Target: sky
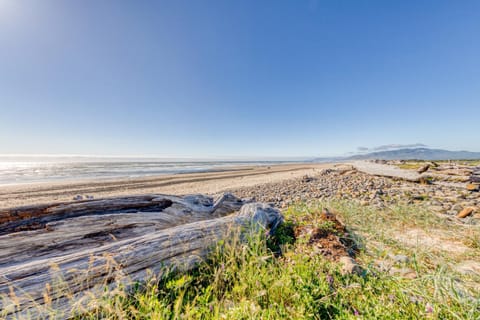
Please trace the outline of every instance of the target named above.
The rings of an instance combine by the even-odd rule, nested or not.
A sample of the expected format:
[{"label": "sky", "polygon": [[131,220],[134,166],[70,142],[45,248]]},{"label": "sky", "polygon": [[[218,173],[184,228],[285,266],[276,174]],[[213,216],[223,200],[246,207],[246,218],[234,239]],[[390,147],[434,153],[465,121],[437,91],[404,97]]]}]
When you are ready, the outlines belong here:
[{"label": "sky", "polygon": [[480,151],[480,1],[428,1],[266,0],[262,1],[196,0],[149,1],[91,0],[0,0],[0,154],[71,154],[214,158],[223,157],[303,157],[339,155],[384,145],[424,145],[455,150]]}]

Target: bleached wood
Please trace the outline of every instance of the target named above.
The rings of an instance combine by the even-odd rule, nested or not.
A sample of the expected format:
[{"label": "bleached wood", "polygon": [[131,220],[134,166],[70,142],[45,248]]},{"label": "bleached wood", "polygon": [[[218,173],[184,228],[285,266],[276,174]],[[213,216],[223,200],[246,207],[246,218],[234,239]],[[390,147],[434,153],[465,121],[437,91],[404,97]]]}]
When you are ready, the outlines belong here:
[{"label": "bleached wood", "polygon": [[[0,225],[7,226],[0,237],[0,308],[0,317],[12,318],[25,316],[63,318],[71,316],[80,310],[89,310],[106,287],[113,291],[119,284],[128,285],[134,282],[147,280],[148,273],[161,274],[167,266],[186,271],[203,259],[215,243],[240,227],[243,232],[250,230],[247,226],[275,227],[281,220],[280,212],[264,204],[245,204],[231,194],[225,194],[215,199],[200,195],[182,197],[159,195],[106,199],[5,210],[0,213],[7,221]],[[19,228],[25,230],[15,232]]]},{"label": "bleached wood", "polygon": [[364,161],[356,161],[352,163],[353,167],[359,171],[370,175],[386,177],[390,178],[399,179],[411,182],[420,182],[424,176],[414,171],[407,170],[396,167],[390,165],[370,162]]}]

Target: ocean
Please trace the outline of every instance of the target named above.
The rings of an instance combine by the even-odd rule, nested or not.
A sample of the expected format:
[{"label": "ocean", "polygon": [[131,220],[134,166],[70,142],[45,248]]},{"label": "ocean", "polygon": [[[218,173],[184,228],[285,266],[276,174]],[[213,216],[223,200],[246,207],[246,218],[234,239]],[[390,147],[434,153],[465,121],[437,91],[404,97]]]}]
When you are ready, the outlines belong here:
[{"label": "ocean", "polygon": [[149,160],[133,161],[124,160],[106,161],[75,161],[67,160],[53,161],[49,160],[35,161],[12,161],[0,160],[0,185],[6,185],[69,180],[77,180],[97,178],[111,179],[118,178],[129,178],[171,174],[189,173],[213,171],[221,171],[231,167],[249,165],[262,165],[288,163],[288,161],[180,161],[176,162],[170,161],[153,161]]}]

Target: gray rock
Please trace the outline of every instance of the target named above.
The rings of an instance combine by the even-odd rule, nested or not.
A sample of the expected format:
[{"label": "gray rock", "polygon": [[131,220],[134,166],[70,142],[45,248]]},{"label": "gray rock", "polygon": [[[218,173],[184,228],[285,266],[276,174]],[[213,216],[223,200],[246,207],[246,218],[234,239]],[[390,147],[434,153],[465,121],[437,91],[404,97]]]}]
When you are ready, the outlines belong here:
[{"label": "gray rock", "polygon": [[455,270],[460,273],[466,275],[480,275],[480,263],[476,261],[470,260],[469,261],[465,261],[455,266],[454,267]]},{"label": "gray rock", "polygon": [[415,279],[417,276],[416,271],[410,268],[392,268],[389,272],[390,275],[395,276],[400,276],[404,278],[411,279]]},{"label": "gray rock", "polygon": [[451,210],[452,206],[449,204],[445,204],[441,207],[445,208],[443,209],[447,211]]},{"label": "gray rock", "polygon": [[398,263],[408,263],[410,260],[408,256],[404,255],[396,255],[392,257],[395,262]]},{"label": "gray rock", "polygon": [[343,274],[361,274],[362,270],[360,266],[358,265],[354,259],[348,256],[344,256],[339,259],[339,262],[342,266],[341,270]]},{"label": "gray rock", "polygon": [[444,210],[443,206],[431,206],[430,209],[431,210],[434,212],[440,213],[444,212]]},{"label": "gray rock", "polygon": [[463,208],[460,204],[457,204],[453,205],[451,209],[453,210],[451,211],[455,211],[458,212],[462,210]]}]

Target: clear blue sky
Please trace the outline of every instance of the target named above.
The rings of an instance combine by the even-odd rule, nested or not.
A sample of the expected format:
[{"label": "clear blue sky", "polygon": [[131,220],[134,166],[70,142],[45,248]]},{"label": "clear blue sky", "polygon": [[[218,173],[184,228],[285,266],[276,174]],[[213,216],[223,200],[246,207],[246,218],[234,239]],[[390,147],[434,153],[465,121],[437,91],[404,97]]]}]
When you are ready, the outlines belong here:
[{"label": "clear blue sky", "polygon": [[0,153],[135,155],[149,155],[187,157],[255,157],[333,155],[379,145],[423,143],[433,147],[480,151],[480,1],[356,1],[301,1],[187,0],[163,1],[75,0],[41,1],[0,0]]}]

